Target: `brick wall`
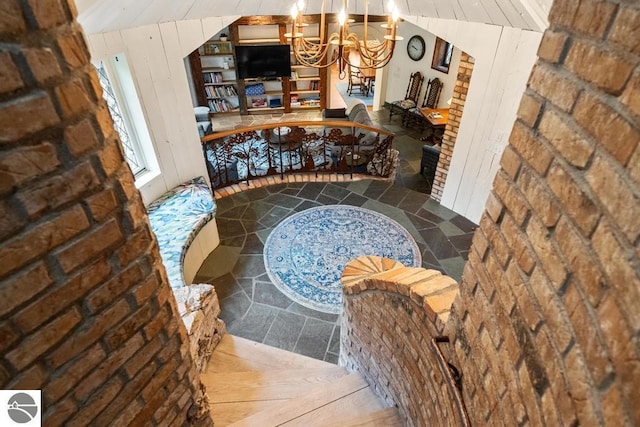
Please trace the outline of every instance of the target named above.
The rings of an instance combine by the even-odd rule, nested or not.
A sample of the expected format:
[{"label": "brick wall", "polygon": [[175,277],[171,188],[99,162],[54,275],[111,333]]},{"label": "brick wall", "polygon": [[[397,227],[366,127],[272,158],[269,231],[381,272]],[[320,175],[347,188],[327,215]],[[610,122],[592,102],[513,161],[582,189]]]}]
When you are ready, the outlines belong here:
[{"label": "brick wall", "polygon": [[0,240],[0,389],[43,389],[44,420],[47,425],[132,423],[142,425],[195,423],[205,425],[210,423],[196,369],[190,355],[184,325],[180,321],[141,199],[125,161],[92,66],[80,27],[73,20],[76,13],[73,3],[60,0],[34,1],[5,0],[0,20]]},{"label": "brick wall", "polygon": [[462,51],[460,59],[457,78],[452,97],[452,101],[450,107],[448,120],[442,140],[440,158],[437,166],[433,184],[430,195],[432,199],[439,201],[441,200],[453,153],[454,148],[458,133],[465,102],[474,65],[474,58],[470,56],[466,53]]},{"label": "brick wall", "polygon": [[443,425],[461,425],[461,417],[452,402],[452,393],[432,347],[431,338],[441,335],[453,301],[458,294],[458,285],[453,279],[434,270],[406,267],[396,261],[373,256],[356,258],[346,266],[342,278],[344,293],[341,335],[340,364],[349,370],[360,372],[372,386],[377,395],[389,406],[397,406],[405,425],[410,426]]},{"label": "brick wall", "polygon": [[455,352],[464,377],[464,396],[475,425],[499,424],[562,425],[640,425],[640,407],[637,402],[640,373],[638,336],[640,329],[640,260],[638,246],[640,234],[640,42],[640,11],[638,2],[592,1],[555,1],[550,13],[550,24],[539,49],[539,60],[532,73],[516,121],[471,249],[461,285],[461,297],[454,306],[447,332],[455,339]]}]

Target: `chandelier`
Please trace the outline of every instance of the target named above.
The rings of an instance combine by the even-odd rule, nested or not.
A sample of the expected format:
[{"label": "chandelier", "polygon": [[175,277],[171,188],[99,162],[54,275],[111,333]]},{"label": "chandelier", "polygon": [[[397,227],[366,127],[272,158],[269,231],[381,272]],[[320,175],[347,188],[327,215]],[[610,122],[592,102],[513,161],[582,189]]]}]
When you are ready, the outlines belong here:
[{"label": "chandelier", "polygon": [[[357,34],[349,32],[349,24],[356,21],[347,18],[347,12],[348,0],[343,0],[343,6],[338,16],[339,29],[337,33],[331,33],[325,40],[325,0],[322,0],[322,8],[320,22],[320,37],[306,38],[302,30],[309,24],[303,23],[302,11],[305,3],[301,0],[292,6],[291,15],[292,20],[291,33],[287,33],[283,36],[291,40],[292,51],[299,65],[319,68],[325,68],[337,63],[342,77],[347,64],[356,68],[375,69],[382,68],[388,64],[392,57],[396,41],[404,39],[396,35],[398,16],[398,10],[391,0],[389,4],[387,22],[380,26],[386,30],[383,41],[373,40],[368,40],[368,1],[364,0],[365,6],[363,40],[359,40]],[[349,52],[356,52],[359,59],[359,63],[351,63]]]}]

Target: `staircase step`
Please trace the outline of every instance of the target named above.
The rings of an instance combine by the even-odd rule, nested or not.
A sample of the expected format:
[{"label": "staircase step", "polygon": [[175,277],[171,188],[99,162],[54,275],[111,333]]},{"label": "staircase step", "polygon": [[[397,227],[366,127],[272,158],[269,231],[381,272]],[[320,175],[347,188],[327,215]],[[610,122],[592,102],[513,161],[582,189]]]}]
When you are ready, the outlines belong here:
[{"label": "staircase step", "polygon": [[323,427],[402,427],[403,423],[399,415],[397,408],[393,407],[386,408],[363,415],[338,421],[337,423],[323,425]]},{"label": "staircase step", "polygon": [[282,369],[259,372],[252,371],[223,373],[206,373],[201,376],[203,384],[206,386],[210,403],[222,403],[290,399],[306,393],[315,386],[330,382],[347,374],[347,370],[334,365],[329,367],[297,369]]},{"label": "staircase step", "polygon": [[350,374],[341,377],[330,383],[313,389],[306,394],[292,399],[250,416],[231,425],[235,427],[246,426],[274,426],[285,425],[290,427],[295,426],[321,426],[339,423],[341,419],[364,415],[384,408],[359,374]]},{"label": "staircase step", "polygon": [[277,370],[288,368],[295,369],[336,367],[336,365],[255,342],[228,334],[225,334],[213,353],[207,368],[207,373],[224,373],[250,371],[261,372],[272,369]]}]

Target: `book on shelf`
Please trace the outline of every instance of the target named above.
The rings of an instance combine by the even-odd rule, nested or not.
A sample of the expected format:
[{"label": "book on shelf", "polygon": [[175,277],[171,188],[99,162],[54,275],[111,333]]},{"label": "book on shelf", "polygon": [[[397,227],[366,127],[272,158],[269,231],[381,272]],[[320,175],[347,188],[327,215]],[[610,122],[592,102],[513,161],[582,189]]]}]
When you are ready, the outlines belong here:
[{"label": "book on shelf", "polygon": [[209,108],[213,112],[227,112],[236,110],[239,106],[235,106],[227,100],[222,98],[212,99],[208,101]]},{"label": "book on shelf", "polygon": [[205,86],[205,91],[208,97],[212,98],[213,97],[230,97],[237,96],[237,91],[234,85],[225,85],[223,86]]},{"label": "book on shelf", "polygon": [[204,72],[203,74],[203,78],[205,83],[222,83],[223,81],[223,77],[221,72]]}]

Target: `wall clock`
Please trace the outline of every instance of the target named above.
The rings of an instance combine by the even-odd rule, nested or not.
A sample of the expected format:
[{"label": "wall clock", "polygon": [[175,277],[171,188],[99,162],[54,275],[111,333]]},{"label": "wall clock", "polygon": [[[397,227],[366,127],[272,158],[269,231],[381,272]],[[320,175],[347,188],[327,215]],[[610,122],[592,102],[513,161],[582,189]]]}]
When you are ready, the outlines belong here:
[{"label": "wall clock", "polygon": [[410,58],[415,61],[422,59],[425,53],[425,43],[424,38],[418,35],[413,35],[409,40],[407,46],[407,52]]}]

